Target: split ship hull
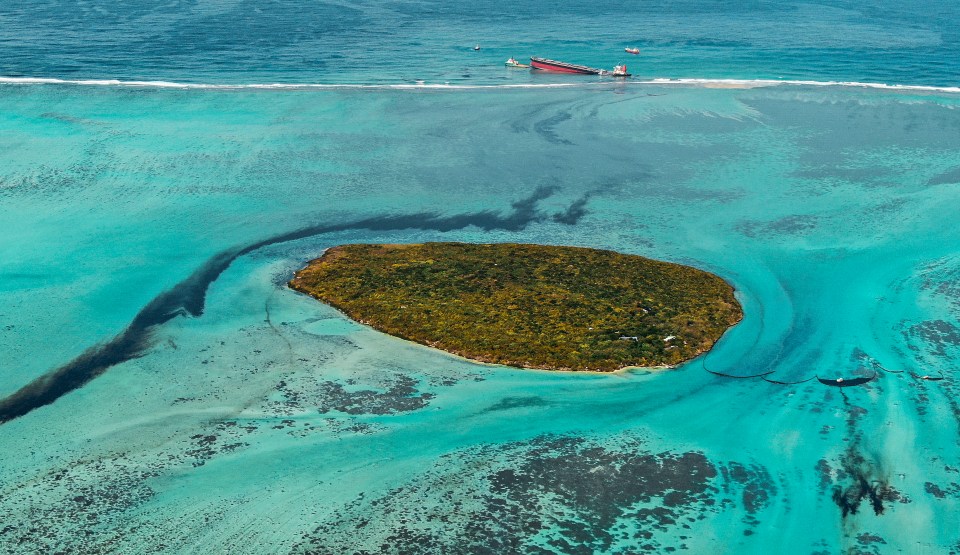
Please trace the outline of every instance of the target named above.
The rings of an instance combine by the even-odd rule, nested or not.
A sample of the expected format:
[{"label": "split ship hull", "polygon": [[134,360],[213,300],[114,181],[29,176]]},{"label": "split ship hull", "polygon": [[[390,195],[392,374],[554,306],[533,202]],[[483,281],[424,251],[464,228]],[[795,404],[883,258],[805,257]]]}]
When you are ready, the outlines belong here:
[{"label": "split ship hull", "polygon": [[530,66],[534,69],[563,73],[601,75],[607,73],[605,70],[574,64],[536,57],[531,57],[531,61]]}]

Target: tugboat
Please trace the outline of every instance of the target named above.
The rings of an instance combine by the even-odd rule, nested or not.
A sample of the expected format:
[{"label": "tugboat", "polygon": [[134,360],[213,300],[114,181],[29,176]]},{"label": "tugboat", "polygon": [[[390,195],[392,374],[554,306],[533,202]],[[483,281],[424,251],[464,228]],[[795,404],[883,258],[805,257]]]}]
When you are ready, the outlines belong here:
[{"label": "tugboat", "polygon": [[627,47],[623,50],[628,53],[636,55],[638,55],[640,52],[639,48],[633,47],[634,48]]},{"label": "tugboat", "polygon": [[503,64],[507,67],[514,68],[529,68],[530,66],[526,64],[522,64],[518,62],[515,58],[511,57]]},{"label": "tugboat", "polygon": [[620,64],[615,66],[611,76],[616,77],[629,77],[632,75],[627,72],[627,66],[624,64]]}]

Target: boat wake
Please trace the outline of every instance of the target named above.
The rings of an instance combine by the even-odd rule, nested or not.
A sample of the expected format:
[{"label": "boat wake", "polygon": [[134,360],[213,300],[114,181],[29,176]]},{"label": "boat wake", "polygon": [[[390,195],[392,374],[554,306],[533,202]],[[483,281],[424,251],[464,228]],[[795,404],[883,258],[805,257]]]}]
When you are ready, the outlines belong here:
[{"label": "boat wake", "polygon": [[65,79],[42,77],[0,77],[0,85],[54,85],[178,89],[225,90],[342,90],[357,89],[390,90],[471,90],[494,89],[582,88],[609,85],[621,86],[626,85],[683,86],[689,87],[742,89],[787,86],[800,87],[818,87],[863,88],[892,91],[960,94],[960,86],[942,86],[876,83],[849,81],[786,80],[772,79],[720,79],[698,78],[664,78],[636,79],[611,81],[607,79],[573,83],[466,84],[436,83],[353,84],[319,83],[259,83],[237,84],[199,83],[145,80],[89,79]]}]

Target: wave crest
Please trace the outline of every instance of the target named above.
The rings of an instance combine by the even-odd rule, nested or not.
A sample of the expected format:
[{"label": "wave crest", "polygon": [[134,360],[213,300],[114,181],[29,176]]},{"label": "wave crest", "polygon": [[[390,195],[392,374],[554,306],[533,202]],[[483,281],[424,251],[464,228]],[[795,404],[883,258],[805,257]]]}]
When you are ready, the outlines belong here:
[{"label": "wave crest", "polygon": [[350,89],[417,90],[443,89],[448,90],[555,88],[583,88],[614,84],[621,85],[675,85],[708,88],[735,88],[742,89],[781,86],[799,86],[865,88],[895,91],[945,93],[960,94],[960,86],[905,85],[848,81],[787,80],[765,79],[660,78],[619,80],[615,81],[608,79],[578,83],[479,84],[422,83],[390,84],[335,84],[313,83],[259,83],[237,84],[196,83],[144,80],[91,79],[65,79],[41,77],[0,77],[0,85],[61,85],[146,88],[233,90],[327,90]]}]

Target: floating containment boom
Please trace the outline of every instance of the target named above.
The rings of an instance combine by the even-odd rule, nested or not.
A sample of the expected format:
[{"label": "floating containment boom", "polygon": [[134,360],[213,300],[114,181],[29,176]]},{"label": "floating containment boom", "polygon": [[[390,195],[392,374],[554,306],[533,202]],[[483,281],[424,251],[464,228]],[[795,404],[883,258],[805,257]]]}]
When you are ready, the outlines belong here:
[{"label": "floating containment boom", "polygon": [[863,377],[845,378],[841,377],[834,379],[823,379],[818,376],[817,378],[822,384],[837,387],[843,387],[861,385],[869,382],[873,380],[877,377],[877,373],[876,372],[871,376]]}]

